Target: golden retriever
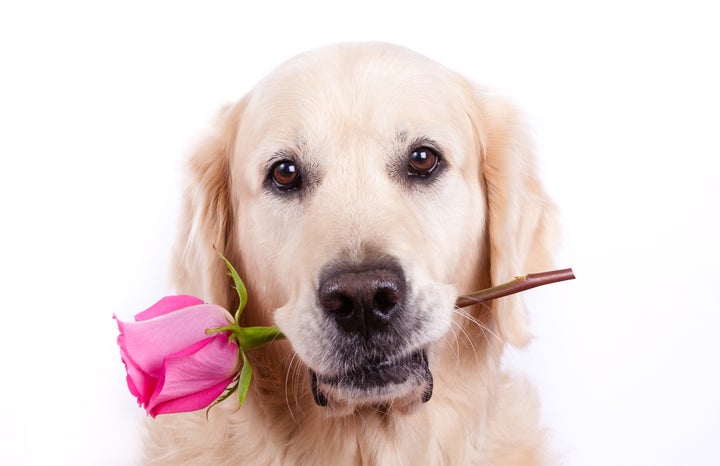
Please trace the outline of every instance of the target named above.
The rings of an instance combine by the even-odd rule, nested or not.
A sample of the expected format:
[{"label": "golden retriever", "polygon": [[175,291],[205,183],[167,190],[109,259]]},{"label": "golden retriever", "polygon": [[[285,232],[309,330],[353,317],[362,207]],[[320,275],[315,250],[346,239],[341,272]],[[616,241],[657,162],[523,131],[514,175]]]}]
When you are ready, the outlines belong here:
[{"label": "golden retriever", "polygon": [[226,255],[245,279],[250,298],[243,325],[278,325],[288,339],[249,353],[255,375],[246,402],[239,411],[233,396],[208,412],[161,416],[149,422],[145,453],[146,464],[237,465],[498,465],[541,464],[547,461],[536,396],[524,379],[504,374],[499,365],[505,343],[522,347],[529,339],[526,311],[517,295],[459,310],[454,305],[457,296],[548,267],[554,235],[554,210],[537,177],[530,140],[515,111],[503,100],[440,65],[402,47],[376,43],[334,45],[304,54],[278,67],[240,101],[221,112],[215,129],[193,156],[183,221],[173,262],[177,289],[234,310],[237,298],[216,249]]}]

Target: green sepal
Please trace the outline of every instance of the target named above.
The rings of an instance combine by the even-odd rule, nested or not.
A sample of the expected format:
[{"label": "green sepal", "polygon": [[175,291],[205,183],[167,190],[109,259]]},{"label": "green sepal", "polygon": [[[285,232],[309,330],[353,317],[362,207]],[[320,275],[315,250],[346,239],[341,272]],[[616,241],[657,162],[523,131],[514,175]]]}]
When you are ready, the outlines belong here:
[{"label": "green sepal", "polygon": [[233,384],[227,388],[226,388],[224,393],[216,400],[212,404],[207,407],[206,412],[206,417],[207,419],[210,409],[222,402],[228,398],[238,390],[239,382],[237,378],[236,378]]},{"label": "green sepal", "polygon": [[242,350],[247,351],[260,347],[264,345],[280,339],[284,339],[285,337],[277,327],[271,326],[273,327],[239,327],[239,338]]},{"label": "green sepal", "polygon": [[239,318],[245,307],[247,303],[248,293],[247,295],[247,290],[243,282],[238,273],[227,258],[223,254],[219,253],[220,257],[222,258],[226,265],[228,270],[228,274],[232,279],[234,283],[234,287],[238,293],[239,299],[239,305],[237,310],[235,314],[235,321],[239,323]]},{"label": "green sepal", "polygon": [[239,332],[240,328],[237,324],[233,323],[226,326],[213,328],[207,328],[204,332],[208,335],[212,335],[216,333],[227,331],[231,332],[231,337],[239,336]]},{"label": "green sepal", "polygon": [[243,366],[239,376],[237,380],[238,381],[238,385],[237,389],[238,393],[238,409],[241,408],[247,395],[252,376],[252,369],[246,356],[244,352],[240,351],[243,359]]}]

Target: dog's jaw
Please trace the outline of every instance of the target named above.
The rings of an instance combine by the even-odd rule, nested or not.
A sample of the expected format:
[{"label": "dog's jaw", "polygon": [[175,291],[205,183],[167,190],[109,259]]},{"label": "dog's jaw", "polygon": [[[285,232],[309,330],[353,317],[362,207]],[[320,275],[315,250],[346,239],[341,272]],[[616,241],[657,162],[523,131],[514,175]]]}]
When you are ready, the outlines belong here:
[{"label": "dog's jaw", "polygon": [[407,356],[394,360],[369,361],[344,374],[329,377],[319,374],[311,369],[311,389],[315,402],[320,406],[328,408],[332,416],[351,414],[355,409],[365,406],[384,412],[392,411],[403,414],[414,412],[424,403],[431,399],[433,388],[433,378],[429,366],[426,350],[419,350]]}]

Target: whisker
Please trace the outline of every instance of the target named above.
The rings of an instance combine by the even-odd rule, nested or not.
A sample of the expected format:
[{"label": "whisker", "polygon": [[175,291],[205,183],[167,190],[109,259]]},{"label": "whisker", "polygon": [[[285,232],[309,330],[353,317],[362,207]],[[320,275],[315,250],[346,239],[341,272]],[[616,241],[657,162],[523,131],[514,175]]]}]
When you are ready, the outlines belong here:
[{"label": "whisker", "polygon": [[[454,311],[457,315],[466,320],[480,329],[490,351],[498,351],[489,343],[491,343],[489,335],[498,341],[503,345],[507,344],[506,341],[485,324],[469,313],[467,310],[456,307]],[[486,303],[479,303],[487,310],[491,310],[491,306]],[[474,350],[475,350],[475,346],[468,334],[468,338]],[[477,351],[475,351],[476,357],[477,359]],[[498,356],[497,354],[493,354],[493,356]]]},{"label": "whisker", "polygon": [[462,325],[453,319],[450,323],[458,330],[454,333],[455,337],[454,340],[455,354],[456,368],[458,367],[461,359],[461,352],[459,338],[461,334],[472,347],[474,353],[476,353],[476,349],[472,340],[468,332],[464,329]]},{"label": "whisker", "polygon": [[[292,406],[290,402],[289,395],[289,386],[291,386],[291,379],[296,379],[294,367],[299,367],[300,363],[296,353],[293,353],[291,359],[289,363],[286,371],[285,384],[285,402],[289,413],[294,422],[297,423],[298,421],[294,414]],[[299,406],[297,395],[297,390],[292,390],[295,398],[295,406]]]},{"label": "whisker", "polygon": [[[480,364],[479,352],[475,342],[470,334],[463,326],[458,323],[456,323],[461,330],[464,336],[471,348],[475,358],[476,364]],[[455,311],[460,317],[468,320],[472,323],[478,326],[481,330],[483,336],[488,344],[489,346],[489,340],[485,334],[484,327],[482,324],[475,320],[470,316],[462,312]],[[458,359],[458,365],[459,363],[459,357]]]},{"label": "whisker", "polygon": [[302,362],[299,357],[295,356],[295,363],[293,373],[293,378],[295,387],[294,391],[295,403],[299,410],[299,415],[304,416],[302,405],[300,402],[302,397],[303,390],[302,379],[303,375],[301,370],[303,366]]},{"label": "whisker", "polygon": [[[504,339],[483,323],[469,313],[463,309],[456,307],[454,311],[457,315],[459,315],[463,317],[480,328],[484,333],[488,333],[492,336],[496,338],[499,342],[503,344],[507,343]],[[481,303],[487,310],[492,309],[487,304]]]}]

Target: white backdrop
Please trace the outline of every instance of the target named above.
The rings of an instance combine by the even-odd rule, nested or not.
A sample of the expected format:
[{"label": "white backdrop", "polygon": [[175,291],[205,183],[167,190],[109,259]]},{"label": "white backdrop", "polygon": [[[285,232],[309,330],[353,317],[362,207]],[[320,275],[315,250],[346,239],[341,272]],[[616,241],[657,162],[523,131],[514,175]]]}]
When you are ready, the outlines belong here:
[{"label": "white backdrop", "polygon": [[186,156],[220,105],[239,98],[278,63],[306,49],[338,41],[381,40],[407,45],[512,98],[525,112],[535,135],[544,181],[562,211],[565,241],[557,265],[574,267],[579,280],[527,292],[536,340],[527,350],[508,352],[507,365],[528,374],[540,388],[550,442],[567,465],[720,465],[720,381],[719,370],[720,281],[714,269],[719,261],[720,86],[718,12],[697,2],[607,1],[585,6],[578,2],[410,2],[366,1],[348,5],[330,0],[278,3],[266,1],[253,6],[140,2],[4,2],[0,9],[0,291],[3,302],[0,329],[0,402],[0,463],[11,465],[127,465],[137,460],[138,425],[144,415],[126,389],[112,313],[128,318],[170,291],[166,274],[180,200],[180,173]]}]

